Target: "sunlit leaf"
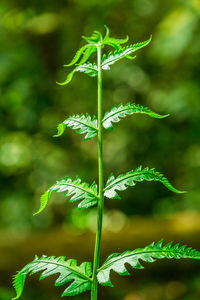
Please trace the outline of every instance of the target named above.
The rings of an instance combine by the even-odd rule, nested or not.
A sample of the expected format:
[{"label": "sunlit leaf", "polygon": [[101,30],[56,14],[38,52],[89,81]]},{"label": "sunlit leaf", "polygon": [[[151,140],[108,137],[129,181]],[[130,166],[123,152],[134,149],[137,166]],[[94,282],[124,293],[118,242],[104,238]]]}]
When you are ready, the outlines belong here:
[{"label": "sunlit leaf", "polygon": [[164,246],[162,246],[162,240],[156,243],[152,243],[144,248],[140,248],[132,251],[130,250],[124,252],[120,254],[116,253],[111,254],[100,268],[99,268],[97,276],[99,283],[105,286],[113,286],[111,282],[110,275],[111,269],[120,275],[130,275],[125,265],[128,264],[135,269],[143,269],[141,262],[142,261],[151,263],[156,261],[156,259],[165,259],[163,258],[172,259],[182,259],[180,258],[189,259],[200,259],[200,252],[186,246],[185,245],[180,247],[179,244],[172,245],[172,241]]},{"label": "sunlit leaf", "polygon": [[93,182],[91,186],[87,183],[82,182],[80,178],[78,177],[77,176],[75,180],[73,180],[68,177],[66,177],[66,178],[56,182],[56,184],[55,184],[48,189],[41,197],[41,201],[39,210],[34,214],[38,214],[44,210],[48,203],[52,192],[64,192],[64,196],[68,196],[71,197],[70,202],[82,201],[78,204],[78,208],[87,208],[96,205],[98,200],[97,190],[97,186],[95,182]]},{"label": "sunlit leaf", "polygon": [[86,134],[84,140],[89,140],[96,136],[98,133],[97,122],[97,118],[94,116],[92,119],[88,114],[84,115],[82,114],[81,116],[77,115],[72,116],[68,118],[64,121],[58,125],[57,130],[58,128],[58,132],[56,136],[61,136],[65,130],[66,127],[76,130],[77,133],[82,134]]},{"label": "sunlit leaf", "polygon": [[98,72],[97,70],[97,66],[94,64],[88,63],[84,63],[86,64],[79,65],[70,73],[68,75],[65,81],[61,83],[57,82],[57,84],[61,85],[65,85],[69,83],[72,79],[75,72],[79,72],[84,73],[90,76],[90,77],[94,77],[97,76]]},{"label": "sunlit leaf", "polygon": [[128,35],[125,39],[118,39],[110,37],[109,34],[110,33],[109,28],[105,25],[104,25],[106,29],[106,34],[103,40],[102,44],[105,45],[109,45],[113,47],[118,50],[121,48],[121,44],[123,44],[127,42],[129,38],[128,39]]},{"label": "sunlit leaf", "polygon": [[82,36],[83,39],[87,42],[93,44],[95,44],[102,41],[102,35],[99,31],[95,30],[90,37]]},{"label": "sunlit leaf", "polygon": [[97,47],[92,45],[88,48],[87,48],[85,52],[84,53],[82,58],[78,64],[79,65],[84,64],[86,61],[87,63],[87,61],[93,53],[97,51]]},{"label": "sunlit leaf", "polygon": [[[109,70],[111,65],[123,58],[129,58],[131,54],[140,49],[148,45],[150,42],[152,38],[151,36],[147,41],[142,42],[127,46],[113,52],[112,50],[108,55],[105,55],[104,53],[102,60],[102,69],[107,70]],[[131,57],[132,59],[135,57]]]},{"label": "sunlit leaf", "polygon": [[120,199],[119,195],[117,194],[116,190],[120,191],[124,191],[125,190],[130,186],[134,186],[137,182],[148,181],[158,181],[160,182],[170,190],[177,193],[185,193],[182,191],[180,191],[173,187],[169,181],[160,173],[155,171],[154,168],[150,169],[148,167],[144,168],[143,170],[141,166],[140,167],[125,174],[122,174],[115,178],[116,177],[112,174],[111,174],[106,184],[104,191],[104,195],[109,198],[118,199]]},{"label": "sunlit leaf", "polygon": [[76,53],[74,57],[70,63],[65,65],[66,66],[71,66],[78,62],[78,61],[84,52],[87,48],[90,48],[90,45],[85,45],[79,49]]},{"label": "sunlit leaf", "polygon": [[103,126],[107,129],[113,129],[113,123],[119,122],[121,119],[129,115],[131,115],[137,113],[145,114],[155,118],[164,118],[168,116],[169,115],[161,115],[154,112],[149,109],[138,104],[136,105],[135,103],[131,104],[129,103],[125,105],[123,105],[121,104],[117,106],[114,106],[111,110],[106,112],[102,121],[103,122]]},{"label": "sunlit leaf", "polygon": [[62,256],[57,258],[53,256],[49,257],[43,255],[40,259],[36,256],[34,260],[28,264],[20,271],[14,276],[13,285],[16,291],[16,297],[12,300],[17,299],[21,296],[23,291],[26,277],[29,273],[31,275],[43,271],[39,279],[43,279],[49,276],[54,275],[59,273],[59,276],[55,282],[55,286],[60,286],[71,282],[71,284],[66,288],[62,294],[62,296],[73,296],[81,293],[87,290],[91,290],[91,281],[90,277],[92,274],[92,266],[90,262],[85,262],[78,266],[77,261],[73,259],[65,260],[65,257]]}]

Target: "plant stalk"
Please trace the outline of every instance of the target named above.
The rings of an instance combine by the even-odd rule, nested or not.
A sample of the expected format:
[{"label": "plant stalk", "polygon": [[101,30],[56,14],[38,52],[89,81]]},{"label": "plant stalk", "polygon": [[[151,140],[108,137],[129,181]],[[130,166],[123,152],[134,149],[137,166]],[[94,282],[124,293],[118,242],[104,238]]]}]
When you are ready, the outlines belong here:
[{"label": "plant stalk", "polygon": [[91,293],[91,300],[97,300],[97,290],[98,286],[97,277],[97,269],[99,268],[100,250],[101,243],[102,227],[103,218],[104,198],[104,192],[103,194],[104,187],[103,164],[103,139],[102,116],[102,79],[101,56],[101,45],[98,45],[97,51],[97,55],[98,77],[97,86],[98,92],[97,90],[98,106],[98,162],[99,184],[99,198],[97,210],[97,227],[95,247],[94,255],[93,270],[92,284]]}]

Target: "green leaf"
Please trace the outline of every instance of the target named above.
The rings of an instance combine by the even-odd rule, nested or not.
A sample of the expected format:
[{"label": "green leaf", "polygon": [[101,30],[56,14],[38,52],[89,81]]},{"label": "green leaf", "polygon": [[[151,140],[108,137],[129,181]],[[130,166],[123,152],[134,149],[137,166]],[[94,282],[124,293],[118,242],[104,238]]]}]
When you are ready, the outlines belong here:
[{"label": "green leaf", "polygon": [[108,27],[105,24],[104,26],[106,29],[106,34],[103,40],[102,44],[105,45],[109,45],[113,47],[118,50],[121,48],[121,44],[123,44],[127,42],[129,38],[128,36],[124,39],[119,39],[113,38],[109,36],[110,32]]},{"label": "green leaf", "polygon": [[114,106],[111,110],[106,112],[102,121],[103,122],[103,126],[107,129],[113,129],[113,125],[112,122],[115,123],[120,121],[120,120],[128,115],[131,115],[135,113],[147,114],[148,115],[155,118],[164,118],[168,116],[169,115],[161,115],[151,111],[151,110],[147,108],[140,105],[136,105],[135,103],[131,104],[129,103],[125,105],[120,104],[119,106]]},{"label": "green leaf", "polygon": [[[73,77],[75,72],[81,72],[87,74],[91,77],[95,77],[98,73],[98,69],[96,63],[93,64],[89,62],[85,63],[93,52],[97,51],[96,43],[102,42],[102,36],[99,31],[95,31],[91,37],[82,37],[90,44],[84,46],[79,49],[70,64],[65,66],[70,66],[76,63],[80,59],[81,55],[83,55],[82,59],[78,65],[73,71],[69,73],[65,81],[61,83],[57,81],[57,84],[62,85],[66,85],[71,81]],[[126,42],[127,38],[122,40],[110,38],[108,32],[108,36],[106,33],[105,41],[103,42],[112,44],[112,46],[118,49],[114,52],[111,51],[107,57],[104,53],[102,60],[102,69],[109,70],[111,65],[124,57],[131,59],[133,59],[136,57],[131,57],[130,54],[141,48],[142,48],[149,44],[151,40],[151,37],[146,41],[128,46],[123,48],[119,45]]]},{"label": "green leaf", "polygon": [[164,246],[162,246],[162,240],[156,243],[152,243],[144,248],[140,248],[132,251],[126,251],[121,254],[115,253],[110,255],[101,267],[99,268],[97,276],[99,283],[105,286],[113,286],[110,279],[110,271],[112,270],[121,275],[130,275],[128,271],[125,266],[126,263],[132,267],[136,269],[142,269],[143,267],[140,261],[148,262],[150,263],[155,262],[156,259],[163,259],[165,258],[170,259],[174,258],[175,259],[179,259],[183,258],[188,259],[200,259],[200,252],[191,248],[186,248],[186,245],[179,247],[180,244],[172,245],[172,241]]},{"label": "green leaf", "polygon": [[95,64],[89,63],[84,63],[86,64],[79,65],[75,70],[75,72],[81,72],[87,74],[92,77],[93,77],[97,76],[98,72],[97,66]]},{"label": "green leaf", "polygon": [[52,275],[59,273],[60,274],[55,283],[55,286],[60,286],[73,281],[63,292],[62,296],[73,296],[83,292],[91,289],[91,281],[90,277],[92,274],[92,266],[90,262],[85,262],[78,266],[77,265],[77,261],[73,259],[65,260],[65,257],[58,257],[50,256],[52,257],[42,256],[40,259],[36,256],[34,260],[28,264],[20,271],[14,276],[13,285],[16,291],[16,297],[12,300],[20,298],[22,294],[24,287],[26,277],[29,273],[31,275],[37,272],[43,271],[40,277],[40,280]]},{"label": "green leaf", "polygon": [[[148,45],[150,42],[152,38],[151,36],[147,41],[142,42],[124,47],[119,49],[114,52],[112,50],[107,57],[104,53],[102,60],[102,69],[107,70],[109,70],[111,65],[118,61],[119,60],[125,57],[130,59],[130,54]],[[134,58],[132,57],[131,57],[132,60]]]},{"label": "green leaf", "polygon": [[104,195],[109,198],[114,199],[120,199],[119,195],[117,194],[116,190],[122,191],[127,189],[128,186],[133,186],[138,182],[145,181],[143,180],[150,181],[158,181],[162,183],[164,185],[170,190],[177,193],[184,193],[184,191],[180,191],[174,188],[170,183],[163,175],[158,172],[155,171],[154,168],[150,169],[148,167],[144,168],[143,170],[141,166],[136,169],[126,173],[127,174],[122,174],[115,178],[113,174],[111,174],[106,184],[106,186],[104,190]]},{"label": "green leaf", "polygon": [[77,115],[74,115],[70,117],[58,125],[57,130],[58,128],[58,132],[56,136],[55,134],[55,137],[61,136],[65,130],[66,127],[76,130],[77,133],[82,134],[86,134],[84,140],[89,140],[96,136],[98,132],[97,122],[97,118],[94,116],[92,119],[87,113],[86,116],[82,114],[81,116]]},{"label": "green leaf", "polygon": [[92,53],[96,52],[97,51],[97,47],[92,44],[89,44],[82,46],[76,53],[74,57],[70,63],[63,66],[67,67],[71,66],[77,63],[81,57],[82,55],[82,58],[78,64],[80,65],[86,63],[87,59],[88,60]]},{"label": "green leaf", "polygon": [[61,85],[65,85],[69,83],[72,79],[75,72],[79,72],[84,73],[90,76],[90,77],[94,77],[97,76],[98,72],[97,67],[96,65],[88,62],[89,63],[81,64],[83,65],[79,65],[70,73],[69,73],[65,81],[62,83],[57,82],[57,84]]},{"label": "green leaf", "polygon": [[78,61],[84,52],[89,46],[90,48],[90,45],[85,45],[79,49],[76,53],[74,57],[70,63],[63,66],[71,66],[78,62]]},{"label": "green leaf", "polygon": [[50,198],[52,192],[65,192],[64,196],[69,196],[71,197],[70,202],[81,201],[78,206],[78,208],[87,208],[96,205],[98,200],[97,190],[97,186],[95,182],[93,182],[91,186],[87,183],[83,183],[79,177],[77,177],[74,181],[68,177],[66,177],[66,178],[56,182],[57,183],[52,186],[41,196],[40,206],[39,210],[33,215],[39,214],[47,205]]},{"label": "green leaf", "polygon": [[97,47],[92,45],[85,51],[85,52],[81,60],[78,65],[84,64],[90,57],[93,53],[97,51]]},{"label": "green leaf", "polygon": [[95,44],[102,41],[102,35],[99,31],[95,30],[90,37],[82,36],[83,39],[87,42],[91,44]]}]

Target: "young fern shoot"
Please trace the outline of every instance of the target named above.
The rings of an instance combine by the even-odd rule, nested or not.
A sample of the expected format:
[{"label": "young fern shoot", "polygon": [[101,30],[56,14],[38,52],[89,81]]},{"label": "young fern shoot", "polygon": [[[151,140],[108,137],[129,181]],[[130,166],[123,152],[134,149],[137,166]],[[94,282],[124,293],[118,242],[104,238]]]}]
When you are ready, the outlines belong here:
[{"label": "young fern shoot", "polygon": [[[89,140],[97,136],[98,154],[98,186],[94,181],[91,185],[82,181],[78,176],[74,179],[66,177],[58,181],[47,190],[41,197],[40,207],[36,214],[40,213],[47,206],[52,192],[63,192],[65,196],[70,198],[70,202],[78,202],[78,208],[88,208],[93,206],[97,206],[97,228],[94,255],[93,267],[91,262],[83,262],[80,266],[75,259],[67,259],[64,257],[48,257],[44,255],[40,258],[36,256],[34,260],[26,265],[24,268],[15,275],[13,284],[16,291],[16,299],[20,298],[22,293],[27,275],[31,275],[37,272],[41,272],[40,280],[54,274],[59,274],[55,283],[56,286],[68,284],[63,292],[62,296],[71,296],[76,295],[88,290],[91,290],[91,300],[97,300],[98,284],[106,286],[113,286],[110,277],[111,269],[121,275],[130,275],[127,270],[125,264],[129,264],[132,268],[139,269],[143,268],[142,261],[151,263],[159,259],[178,259],[182,258],[193,259],[200,259],[200,252],[178,244],[172,245],[172,242],[163,246],[161,241],[149,245],[143,248],[133,250],[129,250],[121,254],[115,253],[111,254],[104,263],[100,266],[100,252],[104,202],[104,198],[111,199],[120,199],[118,193],[142,181],[157,181],[173,192],[179,193],[183,193],[172,186],[170,182],[160,173],[152,169],[139,167],[124,174],[118,175],[116,178],[112,173],[104,185],[103,156],[103,129],[109,130],[114,129],[114,124],[127,116],[137,114],[145,114],[151,117],[161,119],[169,115],[161,115],[150,110],[150,109],[134,103],[121,104],[112,108],[103,115],[102,108],[102,77],[103,71],[110,70],[111,65],[124,58],[131,59],[135,58],[132,54],[150,43],[151,37],[146,41],[126,46],[121,46],[128,41],[128,36],[124,39],[118,39],[110,37],[109,29],[105,25],[106,31],[104,38],[99,31],[94,31],[90,37],[83,37],[87,44],[78,50],[71,62],[67,66],[75,66],[64,82],[58,84],[63,85],[69,84],[76,72],[84,73],[91,77],[97,77],[97,93],[98,115],[92,117],[88,114],[76,115],[69,117],[57,126],[58,132],[56,136],[62,135],[67,127],[74,130],[78,133],[84,135],[84,140]],[[105,45],[110,46],[115,49],[107,54],[102,52]],[[89,62],[90,56],[95,53],[97,58],[96,62]]]}]

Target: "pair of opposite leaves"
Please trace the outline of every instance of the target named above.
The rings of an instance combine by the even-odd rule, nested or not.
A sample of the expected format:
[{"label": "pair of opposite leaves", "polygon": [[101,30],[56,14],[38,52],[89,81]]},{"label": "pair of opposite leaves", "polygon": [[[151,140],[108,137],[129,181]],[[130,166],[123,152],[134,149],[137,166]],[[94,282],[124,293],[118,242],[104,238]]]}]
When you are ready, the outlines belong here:
[{"label": "pair of opposite leaves", "polygon": [[[52,192],[65,192],[65,196],[71,196],[70,202],[81,201],[78,206],[80,208],[87,208],[96,205],[98,201],[98,195],[97,186],[95,182],[90,185],[84,182],[78,177],[73,180],[68,177],[59,181],[48,189],[41,197],[41,205],[39,211],[36,213],[40,213],[46,206]],[[161,174],[153,169],[145,168],[143,170],[141,166],[140,167],[125,174],[122,174],[115,178],[112,173],[109,177],[104,190],[104,195],[108,198],[120,198],[116,191],[116,190],[123,191],[129,186],[133,186],[136,182],[140,182],[144,180],[150,181],[154,180],[163,183],[166,187],[175,192],[180,193],[182,192],[174,188],[166,178]],[[58,133],[56,136],[62,135],[66,127],[74,129],[81,134],[85,134],[85,140],[93,139],[98,133],[98,126],[96,117],[91,118],[89,115],[82,115],[80,116],[76,115],[68,118],[62,123],[58,125]],[[167,117],[153,112],[149,109],[139,105],[129,103],[125,105],[114,106],[111,110],[106,112],[102,122],[105,129],[113,129],[113,123],[118,122],[125,116],[137,113],[145,114],[155,118],[162,118]]]},{"label": "pair of opposite leaves", "polygon": [[[91,289],[92,281],[92,264],[89,262],[85,262],[78,266],[76,260],[70,259],[66,261],[64,256],[58,257],[50,256],[52,257],[43,256],[40,259],[36,256],[34,260],[27,265],[14,276],[13,286],[14,285],[17,295],[13,300],[19,298],[22,294],[27,274],[31,275],[42,271],[40,278],[41,280],[49,276],[54,275],[59,273],[59,276],[55,282],[55,286],[60,286],[71,282],[71,284],[66,288],[62,294],[62,296],[73,296]],[[158,259],[200,259],[200,253],[194,249],[185,247],[185,245],[181,246],[178,244],[172,245],[172,242],[162,246],[162,240],[156,243],[153,243],[143,248],[139,248],[132,251],[128,250],[120,254],[116,253],[111,254],[97,271],[97,278],[100,285],[107,286],[113,286],[111,282],[110,275],[112,270],[121,275],[130,275],[126,267],[126,263],[135,269],[144,269],[140,261],[151,263],[155,262]]]}]

